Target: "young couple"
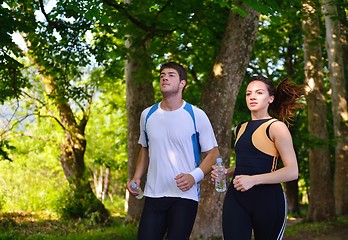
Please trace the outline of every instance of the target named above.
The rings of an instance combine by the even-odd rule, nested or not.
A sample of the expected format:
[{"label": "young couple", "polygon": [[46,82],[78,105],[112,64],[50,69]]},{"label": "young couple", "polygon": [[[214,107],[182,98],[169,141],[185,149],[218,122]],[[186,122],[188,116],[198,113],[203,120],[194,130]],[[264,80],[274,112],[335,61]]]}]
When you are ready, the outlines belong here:
[{"label": "young couple", "polygon": [[[128,191],[134,196],[139,193],[130,186],[134,183],[138,186],[143,175],[147,173],[145,191],[145,202],[138,230],[138,240],[161,240],[165,237],[170,240],[180,240],[189,239],[196,216],[200,194],[199,183],[207,174],[211,173],[211,178],[215,180],[216,176],[214,169],[216,158],[220,156],[216,139],[210,122],[204,111],[184,101],[182,95],[187,82],[187,73],[182,65],[173,62],[169,62],[162,65],[160,71],[160,90],[162,94],[162,101],[144,110],[141,115],[139,144],[142,146],[138,158],[135,172],[133,177],[127,184]],[[287,81],[283,81],[276,89],[273,85],[272,81],[264,77],[252,77],[246,91],[246,101],[251,114],[251,120],[238,126],[235,133],[237,139],[235,144],[236,158],[236,167],[226,170],[226,176],[233,178],[225,197],[223,209],[223,231],[224,239],[250,240],[254,230],[255,239],[281,239],[284,231],[286,220],[286,200],[280,183],[296,179],[298,175],[298,167],[290,133],[286,125],[273,117],[284,120],[288,119],[298,105],[297,101],[301,95],[303,89]],[[279,156],[283,163],[283,167],[277,170],[277,163]],[[282,99],[276,99],[281,92]]]}]

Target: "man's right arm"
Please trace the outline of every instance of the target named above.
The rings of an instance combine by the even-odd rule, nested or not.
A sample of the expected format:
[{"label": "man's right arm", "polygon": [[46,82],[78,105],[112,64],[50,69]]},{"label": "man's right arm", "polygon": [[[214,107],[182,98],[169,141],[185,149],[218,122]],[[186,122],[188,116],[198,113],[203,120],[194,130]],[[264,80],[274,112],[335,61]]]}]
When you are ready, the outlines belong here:
[{"label": "man's right arm", "polygon": [[148,148],[142,146],[138,156],[135,173],[134,173],[133,177],[127,184],[127,188],[129,192],[133,195],[137,195],[137,191],[131,188],[132,183],[134,183],[135,182],[137,186],[140,186],[141,181],[141,177],[146,173],[149,163]]}]

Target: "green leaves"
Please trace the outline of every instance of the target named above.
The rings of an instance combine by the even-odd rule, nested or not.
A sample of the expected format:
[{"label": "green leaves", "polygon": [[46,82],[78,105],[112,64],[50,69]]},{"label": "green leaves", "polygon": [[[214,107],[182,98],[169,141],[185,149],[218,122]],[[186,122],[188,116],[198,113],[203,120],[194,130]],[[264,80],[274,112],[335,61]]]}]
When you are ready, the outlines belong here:
[{"label": "green leaves", "polygon": [[7,151],[15,149],[15,147],[10,145],[10,143],[6,140],[1,140],[0,143],[0,160],[7,160],[12,162],[12,160],[9,156],[9,152]]},{"label": "green leaves", "polygon": [[21,14],[11,9],[11,5],[6,5],[5,3],[0,5],[0,26],[1,24],[0,33],[1,36],[0,41],[0,104],[2,104],[7,100],[14,98],[18,98],[20,95],[21,88],[29,86],[27,79],[24,78],[20,70],[23,66],[19,61],[19,59],[22,55],[21,51],[12,40],[12,34],[21,29],[22,28],[26,28],[26,24],[18,25],[16,19],[21,18]]},{"label": "green leaves", "polygon": [[266,15],[268,14],[272,14],[273,12],[277,12],[281,11],[281,7],[279,5],[279,1],[273,0],[263,1],[265,0],[242,0],[246,5],[261,13]]}]

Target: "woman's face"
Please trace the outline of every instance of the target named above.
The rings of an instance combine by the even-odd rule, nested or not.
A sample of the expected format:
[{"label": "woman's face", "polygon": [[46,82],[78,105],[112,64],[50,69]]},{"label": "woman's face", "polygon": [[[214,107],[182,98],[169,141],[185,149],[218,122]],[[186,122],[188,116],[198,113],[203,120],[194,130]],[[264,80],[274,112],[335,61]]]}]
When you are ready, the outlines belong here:
[{"label": "woman's face", "polygon": [[248,107],[250,111],[257,112],[265,110],[267,112],[269,104],[273,102],[274,98],[274,96],[270,96],[267,87],[265,83],[256,80],[249,83],[246,90],[246,102]]}]

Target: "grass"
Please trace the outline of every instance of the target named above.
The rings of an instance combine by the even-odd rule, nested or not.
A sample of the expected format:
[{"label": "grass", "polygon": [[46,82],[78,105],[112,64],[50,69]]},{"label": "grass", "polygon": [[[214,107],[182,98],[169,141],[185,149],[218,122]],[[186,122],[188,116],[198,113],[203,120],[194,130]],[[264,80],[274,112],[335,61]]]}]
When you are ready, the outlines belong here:
[{"label": "grass", "polygon": [[330,236],[333,234],[337,234],[341,231],[346,230],[343,232],[347,233],[348,225],[348,216],[339,216],[335,221],[309,222],[302,221],[292,224],[288,225],[285,231],[285,239],[293,240],[306,239],[306,240],[315,239],[319,237],[323,237],[328,236],[324,239],[331,240]]},{"label": "grass", "polygon": [[106,225],[97,225],[93,224],[87,220],[60,220],[53,216],[47,215],[43,213],[38,214],[36,213],[20,213],[8,213],[0,215],[0,240],[5,239],[22,240],[64,240],[93,240],[106,239],[104,240],[113,239],[132,240],[136,238],[137,227],[133,224],[125,224],[124,219],[119,217],[112,217],[110,222]]},{"label": "grass", "polygon": [[[114,239],[129,240],[136,239],[137,226],[134,224],[126,224],[124,220],[124,216],[116,216],[112,217],[110,222],[106,225],[96,225],[88,220],[62,220],[52,215],[45,213],[35,213],[13,212],[0,214],[0,240],[4,239],[19,240],[86,240]],[[337,232],[338,229],[348,229],[348,216],[343,216],[334,221],[329,221],[318,223],[307,223],[302,221],[290,224],[286,229],[284,240],[314,239],[319,236],[328,236],[332,233]]]}]

